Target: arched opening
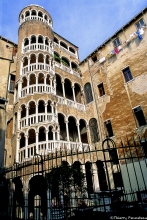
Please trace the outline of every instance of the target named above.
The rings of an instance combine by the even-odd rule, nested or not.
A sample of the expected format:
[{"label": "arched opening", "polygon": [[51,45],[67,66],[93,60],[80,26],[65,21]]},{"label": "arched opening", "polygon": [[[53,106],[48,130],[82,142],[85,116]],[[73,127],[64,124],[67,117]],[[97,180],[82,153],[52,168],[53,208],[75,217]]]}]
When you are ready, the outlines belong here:
[{"label": "arched opening", "polygon": [[48,140],[53,140],[53,132],[52,131],[53,127],[51,126],[49,126],[48,133]]},{"label": "arched opening", "polygon": [[46,132],[44,127],[40,127],[39,130],[39,142],[44,141],[46,141]]},{"label": "arched opening", "polygon": [[27,37],[24,41],[24,46],[30,45],[29,44],[29,39]]},{"label": "arched opening", "polygon": [[81,141],[83,143],[88,143],[87,132],[86,124],[84,120],[82,119],[81,118],[79,122],[81,124],[79,125],[80,129]]},{"label": "arched opening", "polygon": [[93,101],[93,97],[90,83],[86,83],[84,86],[84,90],[86,98],[86,102],[89,103],[92,101]]},{"label": "arched opening", "polygon": [[31,40],[30,43],[32,44],[36,43],[36,36],[31,36]]},{"label": "arched opening", "polygon": [[31,15],[37,16],[36,15],[36,11],[34,10],[32,10]]},{"label": "arched opening", "polygon": [[43,44],[43,38],[44,37],[40,36],[38,38],[38,43]]},{"label": "arched opening", "polygon": [[94,143],[98,142],[100,140],[99,135],[98,127],[97,122],[98,121],[94,118],[93,118],[91,119],[90,119],[89,123],[91,138],[91,142]]},{"label": "arched opening", "polygon": [[77,71],[78,67],[77,64],[76,64],[72,62],[71,61],[71,66],[74,71]]},{"label": "arched opening", "polygon": [[70,67],[70,64],[67,58],[63,57],[62,57],[61,61],[64,66]]},{"label": "arched opening", "polygon": [[40,100],[39,99],[38,106],[38,113],[45,113],[45,105],[44,101]]},{"label": "arched opening", "polygon": [[75,171],[73,175],[75,182],[75,184],[79,186],[79,188],[82,184],[80,176],[79,177],[81,170],[81,163],[79,161],[75,161],[72,166],[73,168],[76,172]]},{"label": "arched opening", "polygon": [[[23,213],[22,213],[24,206],[24,202],[23,187],[22,180],[21,182],[20,176],[18,177],[13,178],[12,183],[15,184],[15,189],[13,195],[13,206],[12,219],[22,219],[22,217]],[[7,195],[6,193],[5,198]]]},{"label": "arched opening", "polygon": [[50,65],[49,64],[49,55],[46,55],[46,64]]},{"label": "arched opening", "polygon": [[36,112],[36,106],[34,101],[31,101],[29,104],[29,115],[35,114]]},{"label": "arched opening", "polygon": [[82,95],[80,87],[77,83],[75,83],[74,88],[75,94],[75,98],[78,103],[81,103],[81,97]]},{"label": "arched opening", "polygon": [[61,62],[61,59],[58,53],[54,52],[54,60],[59,63]]},{"label": "arched opening", "polygon": [[35,54],[31,54],[30,59],[31,57],[30,62],[30,64],[36,63],[36,58]]},{"label": "arched opening", "polygon": [[24,57],[23,62],[23,67],[24,67],[28,65],[28,58],[26,57]]},{"label": "arched opening", "polygon": [[55,37],[54,38],[54,42],[57,44],[59,44],[59,40]]},{"label": "arched opening", "polygon": [[49,39],[47,37],[45,40],[45,45],[49,45]]},{"label": "arched opening", "polygon": [[96,162],[98,173],[98,178],[99,182],[100,190],[107,190],[108,188],[107,181],[106,180],[106,176],[103,163],[103,162],[99,160]]},{"label": "arched opening", "polygon": [[88,193],[93,193],[93,187],[92,174],[91,167],[92,169],[92,164],[90,162],[86,162],[85,166],[86,174],[87,188]]},{"label": "arched opening", "polygon": [[73,95],[72,86],[70,81],[71,80],[65,79],[64,84],[65,92],[65,96],[67,99],[74,100]]},{"label": "arched opening", "polygon": [[28,132],[28,145],[35,143],[36,143],[36,137],[35,130],[34,129],[30,129]]},{"label": "arched opening", "polygon": [[24,133],[21,133],[20,136],[20,148],[26,147],[25,146],[25,137]]},{"label": "arched opening", "polygon": [[48,20],[48,18],[46,14],[44,17],[45,20]]},{"label": "arched opening", "polygon": [[51,102],[52,101],[48,101],[47,110],[48,113],[52,113]]},{"label": "arched opening", "polygon": [[74,117],[70,116],[68,119],[68,123],[69,137],[70,141],[74,142],[78,142],[79,141],[78,136],[77,128],[76,123],[76,119]]},{"label": "arched opening", "polygon": [[61,40],[60,45],[61,46],[68,50],[68,49],[67,45],[63,42]]},{"label": "arched opening", "polygon": [[22,105],[21,108],[21,118],[26,117],[26,109],[25,105]]},{"label": "arched opening", "polygon": [[[46,182],[45,178],[41,175],[36,175],[29,181],[30,191],[29,189],[28,202],[28,207],[29,217],[31,212],[33,215],[33,219],[37,219],[44,218],[47,214],[47,201],[46,186]],[[43,215],[42,217],[40,216]]]},{"label": "arched opening", "polygon": [[56,74],[56,94],[59,96],[63,97],[63,91],[62,86],[61,77],[60,76]]},{"label": "arched opening", "polygon": [[38,84],[44,84],[44,74],[43,73],[39,73],[38,78]]},{"label": "arched opening", "polygon": [[50,75],[48,73],[46,79],[46,84],[49,85],[50,85]]},{"label": "arched opening", "polygon": [[26,77],[23,77],[22,80],[22,88],[28,87],[27,86],[27,81]]},{"label": "arched opening", "polygon": [[35,74],[31,74],[30,76],[30,80],[29,81],[30,85],[32,85],[36,84],[36,79]]},{"label": "arched opening", "polygon": [[30,12],[28,11],[26,11],[25,16],[26,17],[30,16]]},{"label": "arched opening", "polygon": [[66,125],[64,121],[64,117],[60,112],[58,115],[58,121],[60,129],[60,140],[67,140],[66,126]]},{"label": "arched opening", "polygon": [[38,15],[39,17],[43,17],[43,13],[40,11],[39,10]]},{"label": "arched opening", "polygon": [[24,19],[24,15],[22,13],[21,17],[22,21]]},{"label": "arched opening", "polygon": [[69,47],[69,51],[75,54],[75,50],[71,47]]},{"label": "arched opening", "polygon": [[44,63],[44,58],[43,54],[39,54],[38,59],[39,64],[40,63]]}]

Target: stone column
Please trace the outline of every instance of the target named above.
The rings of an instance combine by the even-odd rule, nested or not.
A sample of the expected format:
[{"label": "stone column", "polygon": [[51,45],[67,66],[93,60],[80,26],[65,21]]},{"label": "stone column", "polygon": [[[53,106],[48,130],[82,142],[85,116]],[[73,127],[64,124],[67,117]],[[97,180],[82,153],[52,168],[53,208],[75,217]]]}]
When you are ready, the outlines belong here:
[{"label": "stone column", "polygon": [[36,132],[36,152],[38,155],[38,132]]},{"label": "stone column", "polygon": [[38,75],[37,74],[35,75],[36,79],[36,92],[38,92]]},{"label": "stone column", "polygon": [[27,94],[29,94],[29,77],[27,77]]},{"label": "stone column", "polygon": [[36,55],[36,70],[38,70],[38,55]]},{"label": "stone column", "polygon": [[28,71],[30,71],[30,62],[31,58],[29,56],[28,58]]},{"label": "stone column", "polygon": [[29,111],[29,107],[27,105],[26,110],[26,126],[28,126],[28,121]]},{"label": "stone column", "polygon": [[75,89],[74,85],[72,85],[72,89],[73,93],[74,102],[76,102],[75,94],[74,87]]},{"label": "stone column", "polygon": [[17,135],[16,139],[17,137],[16,148],[16,162],[19,162],[19,152],[18,154],[20,144],[20,140],[19,133],[17,131]]},{"label": "stone column", "polygon": [[38,35],[36,38],[36,50],[38,50]]},{"label": "stone column", "polygon": [[66,127],[67,139],[68,142],[69,140],[69,134],[68,125],[68,121],[65,121]]},{"label": "stone column", "polygon": [[31,38],[29,38],[29,51],[30,49]]},{"label": "stone column", "polygon": [[62,87],[64,100],[66,98],[65,95],[65,94],[64,81],[63,79],[62,82]]},{"label": "stone column", "polygon": [[93,182],[93,186],[94,192],[98,192],[100,189],[98,177],[98,172],[97,167],[95,163],[92,163],[92,169],[93,175],[92,176]]},{"label": "stone column", "polygon": [[45,103],[45,120],[47,123],[47,103]]},{"label": "stone column", "polygon": [[52,103],[50,104],[51,108],[51,113],[54,114],[54,103]]},{"label": "stone column", "polygon": [[45,76],[44,79],[44,92],[47,92],[46,84],[46,80],[47,76]]},{"label": "stone column", "polygon": [[44,62],[44,68],[42,69],[46,70],[45,66],[46,68],[46,59],[45,54],[43,58]]},{"label": "stone column", "polygon": [[21,96],[22,84],[22,80],[20,80],[18,84],[18,98],[22,97]]},{"label": "stone column", "polygon": [[79,125],[80,125],[78,121],[76,124],[78,132],[78,137],[80,144],[81,142],[81,138]]},{"label": "stone column", "polygon": [[17,128],[19,131],[20,127],[20,115],[21,113],[19,108],[17,115]]},{"label": "stone column", "polygon": [[28,135],[25,135],[25,157],[27,160],[28,156]]},{"label": "stone column", "polygon": [[43,48],[45,51],[45,37],[43,37]]},{"label": "stone column", "polygon": [[36,104],[36,123],[38,123],[38,104]]}]

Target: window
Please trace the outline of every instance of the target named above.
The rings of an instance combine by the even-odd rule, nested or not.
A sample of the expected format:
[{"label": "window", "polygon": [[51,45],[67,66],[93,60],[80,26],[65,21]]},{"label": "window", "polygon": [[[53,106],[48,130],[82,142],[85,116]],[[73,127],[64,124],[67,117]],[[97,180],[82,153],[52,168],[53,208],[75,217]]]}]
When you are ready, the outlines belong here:
[{"label": "window", "polygon": [[141,141],[142,150],[145,158],[147,158],[147,141],[145,140],[146,141]]},{"label": "window", "polygon": [[92,61],[95,62],[97,61],[97,56],[96,55],[92,57]]},{"label": "window", "polygon": [[90,119],[89,123],[90,131],[91,139],[92,143],[95,143],[99,141],[99,135],[97,121],[95,118],[91,118],[93,119]]},{"label": "window", "polygon": [[93,97],[90,83],[86,83],[84,87],[84,92],[85,92],[87,104],[88,103],[90,102],[93,101]]},{"label": "window", "polygon": [[129,67],[128,67],[124,69],[123,70],[123,74],[126,82],[128,82],[133,79],[132,74]]},{"label": "window", "polygon": [[145,26],[144,20],[142,19],[140,19],[136,24],[137,29],[139,29],[143,26]]},{"label": "window", "polygon": [[103,83],[102,83],[98,85],[99,95],[100,97],[104,95],[105,95],[105,92],[104,88]]},{"label": "window", "polygon": [[10,80],[9,89],[10,91],[14,91],[15,85],[15,75],[10,74]]},{"label": "window", "polygon": [[110,137],[114,136],[112,127],[111,122],[112,121],[108,120],[104,122],[105,127],[107,132],[108,137]]},{"label": "window", "polygon": [[117,156],[117,151],[114,147],[113,149],[110,149],[109,152],[110,159],[113,165],[119,164],[118,155]]},{"label": "window", "polygon": [[116,38],[113,42],[114,47],[119,47],[117,46],[121,45],[120,39],[118,38]]},{"label": "window", "polygon": [[146,125],[146,122],[143,111],[142,110],[141,106],[139,106],[133,109],[133,111],[137,122],[137,126],[141,126]]},{"label": "window", "polygon": [[122,177],[121,172],[116,172],[118,173],[113,173],[113,175],[114,183],[115,187],[124,187]]}]

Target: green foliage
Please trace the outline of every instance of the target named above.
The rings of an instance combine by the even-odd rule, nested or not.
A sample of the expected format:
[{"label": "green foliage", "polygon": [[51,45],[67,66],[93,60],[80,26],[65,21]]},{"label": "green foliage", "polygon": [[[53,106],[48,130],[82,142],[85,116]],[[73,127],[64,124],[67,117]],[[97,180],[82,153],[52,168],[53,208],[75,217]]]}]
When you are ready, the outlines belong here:
[{"label": "green foliage", "polygon": [[73,190],[80,190],[83,188],[84,184],[84,180],[85,176],[84,175],[81,171],[80,169],[72,167],[73,166],[65,165],[60,165],[62,166],[52,168],[52,170],[47,174],[46,175],[47,184],[48,188],[53,189],[55,192],[56,190],[58,191],[60,190],[69,193],[67,192],[71,192]]}]

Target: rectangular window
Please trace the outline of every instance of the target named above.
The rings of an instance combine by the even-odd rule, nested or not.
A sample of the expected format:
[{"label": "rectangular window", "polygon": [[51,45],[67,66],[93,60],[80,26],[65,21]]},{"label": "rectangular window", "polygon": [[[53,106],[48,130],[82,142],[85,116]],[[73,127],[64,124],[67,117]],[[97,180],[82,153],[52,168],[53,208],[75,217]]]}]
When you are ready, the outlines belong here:
[{"label": "rectangular window", "polygon": [[104,88],[103,83],[102,83],[98,85],[99,95],[100,97],[104,95],[105,95],[105,92]]},{"label": "rectangular window", "polygon": [[137,122],[137,126],[141,126],[146,125],[146,122],[143,111],[142,110],[141,106],[139,106],[133,109],[133,111]]},{"label": "rectangular window", "polygon": [[117,156],[117,151],[114,147],[113,149],[110,149],[109,152],[109,156],[111,161],[113,165],[119,164],[118,155]]},{"label": "rectangular window", "polygon": [[108,137],[110,137],[114,136],[112,127],[111,122],[112,121],[108,120],[104,122],[105,127],[107,132]]},{"label": "rectangular window", "polygon": [[147,158],[147,141],[143,141],[145,142],[141,141],[141,144],[144,157]]},{"label": "rectangular window", "polygon": [[116,38],[113,42],[114,47],[119,47],[117,46],[121,45],[120,39],[118,38]]},{"label": "rectangular window", "polygon": [[136,24],[137,29],[141,29],[142,26],[145,26],[144,20],[142,19],[140,19]]},{"label": "rectangular window", "polygon": [[126,82],[128,82],[133,79],[132,74],[129,67],[128,67],[124,69],[123,70],[123,74]]},{"label": "rectangular window", "polygon": [[10,74],[10,80],[9,89],[10,91],[14,91],[15,85],[15,75]]},{"label": "rectangular window", "polygon": [[97,56],[96,55],[92,57],[92,59],[94,63],[97,62]]},{"label": "rectangular window", "polygon": [[121,172],[116,172],[118,173],[113,173],[113,175],[114,183],[115,187],[123,187],[123,182]]}]

